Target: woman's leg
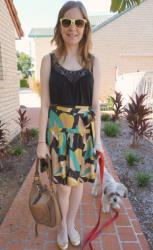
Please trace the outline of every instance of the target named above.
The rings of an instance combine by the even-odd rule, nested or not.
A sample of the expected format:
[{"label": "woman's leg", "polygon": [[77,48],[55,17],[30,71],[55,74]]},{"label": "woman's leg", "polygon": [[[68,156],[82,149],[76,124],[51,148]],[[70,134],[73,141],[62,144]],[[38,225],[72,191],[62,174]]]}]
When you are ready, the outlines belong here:
[{"label": "woman's leg", "polygon": [[68,233],[69,234],[73,234],[75,230],[75,220],[78,209],[82,198],[83,190],[83,184],[81,183],[77,186],[71,187],[71,190],[69,202],[69,207],[67,219]]},{"label": "woman's leg", "polygon": [[62,219],[58,235],[60,238],[61,243],[64,242],[62,243],[68,242],[67,225],[67,215],[69,207],[69,200],[71,189],[71,187],[60,184],[57,184],[57,191],[59,203],[61,211],[62,217]]}]

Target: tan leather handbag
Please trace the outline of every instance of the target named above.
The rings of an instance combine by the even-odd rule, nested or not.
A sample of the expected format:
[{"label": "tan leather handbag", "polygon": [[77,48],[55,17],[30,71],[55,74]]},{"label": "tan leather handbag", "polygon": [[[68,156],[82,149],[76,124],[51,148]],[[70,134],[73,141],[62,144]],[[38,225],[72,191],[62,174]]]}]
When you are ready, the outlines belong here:
[{"label": "tan leather handbag", "polygon": [[55,187],[53,184],[53,178],[51,165],[50,160],[48,156],[46,156],[46,161],[48,165],[47,172],[50,184],[51,189],[49,190],[46,184],[42,184],[40,180],[39,170],[40,160],[41,159],[36,158],[36,168],[31,190],[29,196],[29,207],[32,215],[35,221],[35,235],[38,236],[38,224],[46,225],[47,226],[52,228],[60,224],[61,220],[61,214],[60,210],[56,193]]}]

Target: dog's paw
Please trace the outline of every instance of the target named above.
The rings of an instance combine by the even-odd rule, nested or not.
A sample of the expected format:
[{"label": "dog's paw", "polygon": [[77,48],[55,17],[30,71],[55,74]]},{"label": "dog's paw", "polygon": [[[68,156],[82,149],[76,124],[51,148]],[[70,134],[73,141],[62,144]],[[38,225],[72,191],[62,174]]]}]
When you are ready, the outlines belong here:
[{"label": "dog's paw", "polygon": [[110,211],[110,207],[108,206],[103,206],[102,209],[103,213],[109,213]]}]

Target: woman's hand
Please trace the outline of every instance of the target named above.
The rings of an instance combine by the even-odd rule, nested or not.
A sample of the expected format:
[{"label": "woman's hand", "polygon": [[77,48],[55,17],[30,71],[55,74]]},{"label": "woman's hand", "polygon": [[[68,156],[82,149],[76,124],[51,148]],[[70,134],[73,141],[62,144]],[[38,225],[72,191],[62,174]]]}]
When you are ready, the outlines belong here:
[{"label": "woman's hand", "polygon": [[100,141],[99,143],[95,143],[95,152],[98,151],[102,152],[104,155],[104,150],[102,146],[102,143]]},{"label": "woman's hand", "polygon": [[45,142],[41,142],[40,144],[38,141],[38,145],[36,150],[37,156],[39,159],[43,159],[41,158],[46,159],[46,155],[48,155],[51,159],[51,157],[48,146]]}]

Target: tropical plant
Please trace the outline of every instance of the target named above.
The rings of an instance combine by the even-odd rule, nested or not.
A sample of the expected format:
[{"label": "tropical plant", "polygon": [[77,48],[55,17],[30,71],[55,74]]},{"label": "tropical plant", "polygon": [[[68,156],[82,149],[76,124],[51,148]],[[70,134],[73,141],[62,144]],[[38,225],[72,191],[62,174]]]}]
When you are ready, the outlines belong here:
[{"label": "tropical plant", "polygon": [[112,0],[111,3],[110,11],[113,12],[117,12],[119,13],[129,8],[130,8],[136,4],[139,5],[141,1],[142,0]]},{"label": "tropical plant", "polygon": [[113,107],[112,109],[114,112],[113,118],[112,116],[113,121],[115,121],[119,119],[119,115],[122,114],[123,110],[123,106],[122,104],[123,100],[121,92],[119,92],[115,91],[115,98],[111,96],[112,101],[113,103]]},{"label": "tropical plant", "polygon": [[22,110],[21,106],[18,111],[17,109],[18,115],[19,115],[17,120],[15,119],[14,121],[19,125],[21,129],[20,136],[20,142],[23,143],[25,139],[27,130],[26,131],[26,127],[30,119],[28,119],[28,117],[26,115],[26,108],[25,108]]},{"label": "tropical plant", "polygon": [[128,107],[124,107],[125,115],[125,117],[128,123],[128,125],[131,131],[130,132],[133,138],[132,139],[132,146],[138,146],[139,143],[141,139],[143,139],[144,136],[148,138],[152,137],[153,126],[150,123],[150,118],[148,118],[148,115],[152,113],[151,109],[146,107],[146,106],[144,103],[145,98],[147,94],[143,94],[137,95],[139,94],[135,93],[135,100],[131,97],[130,96],[131,103],[128,103]]},{"label": "tropical plant", "polygon": [[120,132],[119,126],[115,123],[111,122],[106,122],[103,129],[105,134],[110,137],[116,137]]}]

